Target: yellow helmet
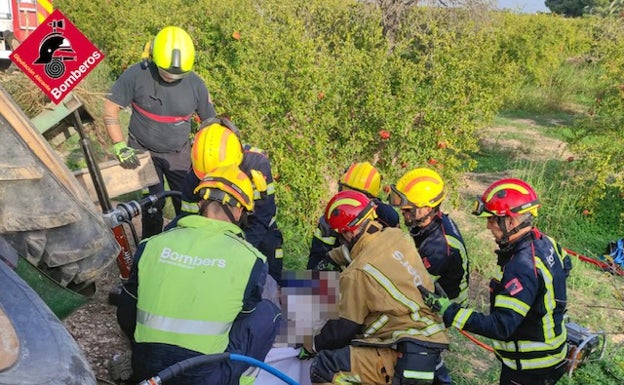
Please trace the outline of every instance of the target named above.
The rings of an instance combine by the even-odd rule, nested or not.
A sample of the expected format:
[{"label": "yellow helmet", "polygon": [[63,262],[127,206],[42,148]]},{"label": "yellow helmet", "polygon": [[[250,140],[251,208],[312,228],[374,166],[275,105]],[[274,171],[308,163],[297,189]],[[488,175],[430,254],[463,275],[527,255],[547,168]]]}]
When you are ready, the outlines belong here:
[{"label": "yellow helmet", "polygon": [[199,194],[200,199],[217,201],[224,205],[228,204],[235,207],[243,207],[248,211],[252,211],[254,206],[252,183],[248,176],[235,165],[229,165],[224,167],[220,167],[212,170],[206,174],[194,191],[195,194]]},{"label": "yellow helmet", "polygon": [[191,158],[193,170],[197,177],[201,179],[210,171],[216,168],[232,165],[238,166],[242,161],[243,157],[243,147],[236,133],[221,123],[217,120],[210,120],[206,126],[198,131],[195,137],[191,150]]},{"label": "yellow helmet", "polygon": [[343,186],[350,189],[361,192],[371,197],[377,197],[379,193],[381,185],[381,176],[378,170],[369,162],[362,162],[360,163],[352,163],[340,179],[339,184],[342,189]]},{"label": "yellow helmet", "polygon": [[169,78],[178,79],[186,76],[192,70],[195,57],[195,49],[191,38],[186,31],[178,27],[172,26],[168,26],[161,30],[154,39],[152,45],[152,59],[159,69],[166,72]]},{"label": "yellow helmet", "polygon": [[439,174],[431,169],[425,168],[417,168],[407,172],[401,177],[396,184],[391,186],[389,201],[391,205],[401,208],[422,207],[437,207],[445,198],[444,183]]}]

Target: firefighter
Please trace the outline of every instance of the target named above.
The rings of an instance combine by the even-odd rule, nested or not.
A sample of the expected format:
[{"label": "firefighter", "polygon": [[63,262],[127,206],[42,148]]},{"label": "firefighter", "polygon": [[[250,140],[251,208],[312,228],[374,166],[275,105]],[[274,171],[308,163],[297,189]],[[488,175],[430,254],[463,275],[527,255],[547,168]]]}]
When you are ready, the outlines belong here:
[{"label": "firefighter", "polygon": [[444,182],[438,173],[428,168],[416,168],[404,174],[395,185],[390,185],[390,204],[400,209],[403,215],[405,224],[409,229],[424,264],[428,271],[440,285],[449,298],[460,304],[464,304],[468,297],[469,266],[465,244],[462,236],[455,222],[446,214],[442,212],[440,207],[446,196]]},{"label": "firefighter", "polygon": [[[267,274],[266,257],[244,240],[240,225],[254,206],[252,185],[247,175],[235,165],[212,170],[195,189],[201,198],[199,205],[199,215],[190,215],[179,220],[177,227],[140,243],[128,282],[124,285],[117,312],[118,324],[132,342],[132,366],[136,380],[148,378],[167,367],[191,357],[226,352],[241,354],[263,360],[273,343],[278,326],[279,310],[272,302],[260,299]],[[215,385],[239,383],[239,379],[248,366],[237,362],[224,362],[190,369],[172,380],[171,384]]]},{"label": "firefighter", "polygon": [[[182,189],[182,216],[197,213],[199,197],[194,191],[206,172],[219,165],[228,164],[240,164],[240,168],[244,171],[253,182],[254,190],[254,210],[248,217],[246,223],[242,224],[246,240],[259,250],[267,257],[269,268],[269,273],[276,283],[280,283],[283,264],[282,245],[283,241],[282,234],[277,225],[276,219],[277,211],[275,200],[275,190],[270,161],[266,153],[261,149],[246,144],[241,146],[240,139],[240,131],[227,117],[210,118],[202,123],[202,128],[198,133],[193,143],[191,154],[192,168],[187,172]],[[221,144],[227,136],[227,147]]]},{"label": "firefighter", "polygon": [[[377,206],[376,211],[377,217],[377,221],[385,227],[397,227],[399,224],[399,215],[391,206],[381,201],[378,197],[381,187],[381,175],[375,167],[368,162],[353,162],[341,177],[339,181],[339,191],[351,190],[361,192],[374,201]],[[307,266],[307,269],[322,271],[339,271],[339,266],[331,260],[328,255],[329,251],[339,246],[337,234],[329,228],[323,216],[321,216],[311,242]]]},{"label": "firefighter", "polygon": [[566,304],[566,279],[571,267],[570,258],[554,240],[541,232],[533,225],[533,219],[537,216],[540,202],[533,188],[527,182],[513,178],[507,178],[492,183],[478,199],[473,214],[487,219],[487,227],[492,233],[499,248],[496,252],[499,272],[490,282],[490,311],[489,316],[466,308],[425,288],[420,288],[428,304],[442,315],[447,326],[451,326],[491,338],[498,358],[502,363],[500,385],[551,385],[556,383],[566,370],[567,345],[566,340],[566,330],[563,320]]},{"label": "firefighter", "polygon": [[[425,305],[417,288],[420,284],[433,290],[434,284],[426,270],[410,237],[398,228],[385,227],[375,220],[375,203],[363,194],[355,191],[342,191],[335,195],[326,206],[324,217],[331,229],[337,232],[341,247],[331,251],[332,259],[350,262],[340,274],[339,319],[329,320],[315,337],[300,350],[300,359],[318,352],[311,363],[311,381],[316,384],[330,383],[341,384],[345,383],[409,385],[433,384],[435,368],[441,352],[448,347],[448,337],[441,319]],[[342,255],[336,258],[335,253]]]},{"label": "firefighter", "polygon": [[[199,76],[192,71],[195,55],[194,45],[189,35],[181,28],[169,26],[160,31],[146,51],[145,60],[127,69],[113,85],[104,103],[104,124],[112,141],[115,154],[123,167],[132,169],[139,166],[137,151],[150,151],[160,182],[148,188],[151,195],[164,190],[164,178],[166,178],[171,190],[181,190],[185,175],[190,166],[190,143],[191,117],[195,112],[202,121],[215,116],[215,111],[205,84]],[[161,233],[163,224],[162,211],[165,200],[161,200],[142,216],[142,239]],[[119,120],[119,109],[131,106],[132,112],[129,124],[127,143],[124,139]],[[174,196],[173,203],[177,215],[180,211],[180,199]]]},{"label": "firefighter", "polygon": [[[438,173],[428,168],[416,168],[405,173],[395,184],[390,186],[390,204],[400,209],[403,215],[405,224],[409,229],[424,264],[428,272],[447,294],[452,299],[461,304],[467,302],[468,294],[469,266],[465,245],[461,234],[455,222],[446,214],[441,211],[440,206],[446,196],[444,182]],[[452,380],[447,369],[441,360],[436,371],[435,384],[451,384]]]}]

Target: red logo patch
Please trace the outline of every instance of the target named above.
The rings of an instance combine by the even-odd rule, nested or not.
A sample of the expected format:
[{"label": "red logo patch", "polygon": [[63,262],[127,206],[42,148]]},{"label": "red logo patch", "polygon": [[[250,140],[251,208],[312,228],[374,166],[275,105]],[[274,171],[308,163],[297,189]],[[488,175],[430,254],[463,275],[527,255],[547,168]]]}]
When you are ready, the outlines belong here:
[{"label": "red logo patch", "polygon": [[523,287],[519,281],[518,278],[514,278],[509,282],[505,285],[505,289],[508,291],[511,296],[514,296],[519,293],[523,290]]},{"label": "red logo patch", "polygon": [[58,103],[104,59],[104,55],[57,9],[25,39],[9,57],[54,103]]},{"label": "red logo patch", "polygon": [[431,266],[430,262],[429,262],[427,257],[423,257],[422,260],[424,265],[426,269],[429,269]]}]

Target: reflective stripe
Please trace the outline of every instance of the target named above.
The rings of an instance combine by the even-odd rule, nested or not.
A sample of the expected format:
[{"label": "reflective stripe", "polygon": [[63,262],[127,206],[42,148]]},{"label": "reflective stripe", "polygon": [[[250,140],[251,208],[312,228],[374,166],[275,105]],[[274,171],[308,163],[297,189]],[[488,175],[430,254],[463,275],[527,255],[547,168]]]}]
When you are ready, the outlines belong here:
[{"label": "reflective stripe", "polygon": [[549,355],[542,357],[530,359],[523,359],[519,360],[520,362],[521,368],[517,368],[517,360],[504,357],[500,357],[505,365],[514,370],[523,370],[538,369],[550,367],[554,366],[561,362],[566,358],[567,354],[567,350],[564,345],[564,349],[560,352],[554,355]]},{"label": "reflective stripe", "polygon": [[[540,258],[534,256],[536,267],[540,270],[545,286],[545,293],[543,298],[543,302],[545,307],[546,313],[542,318],[543,334],[545,342],[550,342],[556,338],[555,331],[554,310],[556,306],[556,301],[554,297],[555,293],[552,274],[549,269],[545,266]],[[561,328],[565,330],[565,327]]]},{"label": "reflective stripe", "polygon": [[393,298],[411,310],[410,316],[412,320],[424,323],[426,325],[424,328],[418,329],[411,328],[406,330],[399,330],[392,333],[394,338],[398,338],[402,335],[416,335],[431,336],[446,329],[442,322],[438,323],[427,317],[421,317],[419,314],[420,306],[401,292],[383,273],[370,264],[366,264],[363,268],[363,270],[373,277],[390,295]]},{"label": "reflective stripe", "polygon": [[364,337],[368,337],[375,333],[379,330],[388,322],[389,318],[386,314],[382,314],[379,318],[370,325],[363,333]]},{"label": "reflective stripe", "polygon": [[530,309],[529,305],[513,297],[502,295],[496,295],[494,306],[497,307],[504,308],[512,310],[517,313],[524,317]]},{"label": "reflective stripe", "polygon": [[545,351],[554,350],[558,348],[566,341],[567,337],[566,333],[561,333],[561,334],[547,343],[545,342],[520,340],[516,341],[506,341],[492,340],[492,344],[495,349],[504,352],[522,352]]},{"label": "reflective stripe", "polygon": [[190,202],[182,200],[181,203],[181,211],[187,212],[190,213],[195,214],[199,212],[199,207],[198,203],[194,202]]},{"label": "reflective stripe", "polygon": [[446,235],[446,239],[449,245],[455,249],[459,251],[462,262],[463,274],[460,283],[459,287],[460,291],[459,295],[455,298],[451,298],[455,302],[461,305],[467,301],[468,297],[468,285],[467,281],[468,267],[468,263],[467,252],[465,247],[463,243],[458,239],[450,235]]},{"label": "reflective stripe", "polygon": [[434,378],[434,372],[425,372],[409,370],[404,370],[402,374],[404,378],[409,378],[425,380],[433,380]]},{"label": "reflective stripe", "polygon": [[267,185],[267,189],[265,191],[261,191],[257,190],[254,186],[254,200],[259,200],[264,198],[269,195],[273,195],[275,192],[275,184],[271,183]]},{"label": "reflective stripe", "polygon": [[[400,303],[407,307],[411,312],[411,318],[415,321],[421,321],[418,312],[420,307],[417,303],[410,299],[405,295],[380,271],[370,264],[366,264],[363,268],[363,270],[373,277],[392,297]],[[422,321],[425,322],[424,319]]]},{"label": "reflective stripe", "polygon": [[446,328],[443,323],[434,323],[422,329],[414,329],[412,328],[404,330],[398,330],[392,333],[393,338],[397,339],[405,335],[416,336],[416,335],[429,337],[440,332],[445,332]]},{"label": "reflective stripe", "polygon": [[357,374],[348,373],[342,372],[340,372],[336,374],[334,379],[333,379],[332,383],[339,385],[346,385],[361,384],[361,379],[359,375]]},{"label": "reflective stripe", "polygon": [[470,316],[472,315],[473,311],[474,310],[461,308],[457,313],[453,319],[452,323],[452,327],[453,326],[461,330],[463,329]]},{"label": "reflective stripe", "polygon": [[314,231],[314,237],[315,237],[325,244],[330,245],[334,245],[336,241],[336,237],[330,237],[332,236],[327,237],[323,237],[322,235],[322,231],[317,227]]},{"label": "reflective stripe", "polygon": [[141,309],[137,309],[137,322],[152,329],[180,334],[213,335],[223,335],[228,333],[233,322],[217,322],[179,319],[152,314]]},{"label": "reflective stripe", "polygon": [[140,107],[134,102],[132,102],[132,107],[142,115],[153,121],[161,123],[177,123],[189,120],[192,114],[184,116],[163,116],[152,113]]}]

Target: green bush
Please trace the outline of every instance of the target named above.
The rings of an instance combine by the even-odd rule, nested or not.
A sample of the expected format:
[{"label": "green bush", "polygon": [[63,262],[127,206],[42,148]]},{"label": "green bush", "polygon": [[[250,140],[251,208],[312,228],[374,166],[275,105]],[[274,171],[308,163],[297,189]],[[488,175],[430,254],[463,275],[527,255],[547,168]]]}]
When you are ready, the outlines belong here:
[{"label": "green bush", "polygon": [[[522,15],[506,12],[472,13],[466,10],[414,7],[405,13],[391,46],[384,37],[379,8],[375,4],[353,1],[294,0],[150,1],[59,0],[55,4],[105,53],[111,80],[129,65],[140,60],[144,44],[164,25],[177,24],[187,29],[196,42],[196,70],[206,81],[218,112],[230,115],[243,131],[245,141],[268,150],[276,176],[280,224],[286,236],[285,252],[294,266],[301,266],[313,228],[325,202],[335,191],[337,178],[350,162],[369,160],[381,170],[387,183],[396,180],[406,169],[426,165],[438,169],[454,192],[458,174],[477,166],[471,155],[477,152],[476,132],[489,123],[503,104],[508,108],[565,109],[571,104],[595,99],[592,92],[601,92],[586,121],[577,128],[577,138],[588,132],[605,132],[591,141],[580,141],[577,150],[597,183],[579,183],[584,189],[578,195],[595,203],[608,184],[622,185],[621,174],[615,173],[623,161],[621,125],[624,120],[620,83],[623,65],[621,25],[592,18],[570,20],[552,15]],[[581,78],[599,79],[583,82]]]}]

